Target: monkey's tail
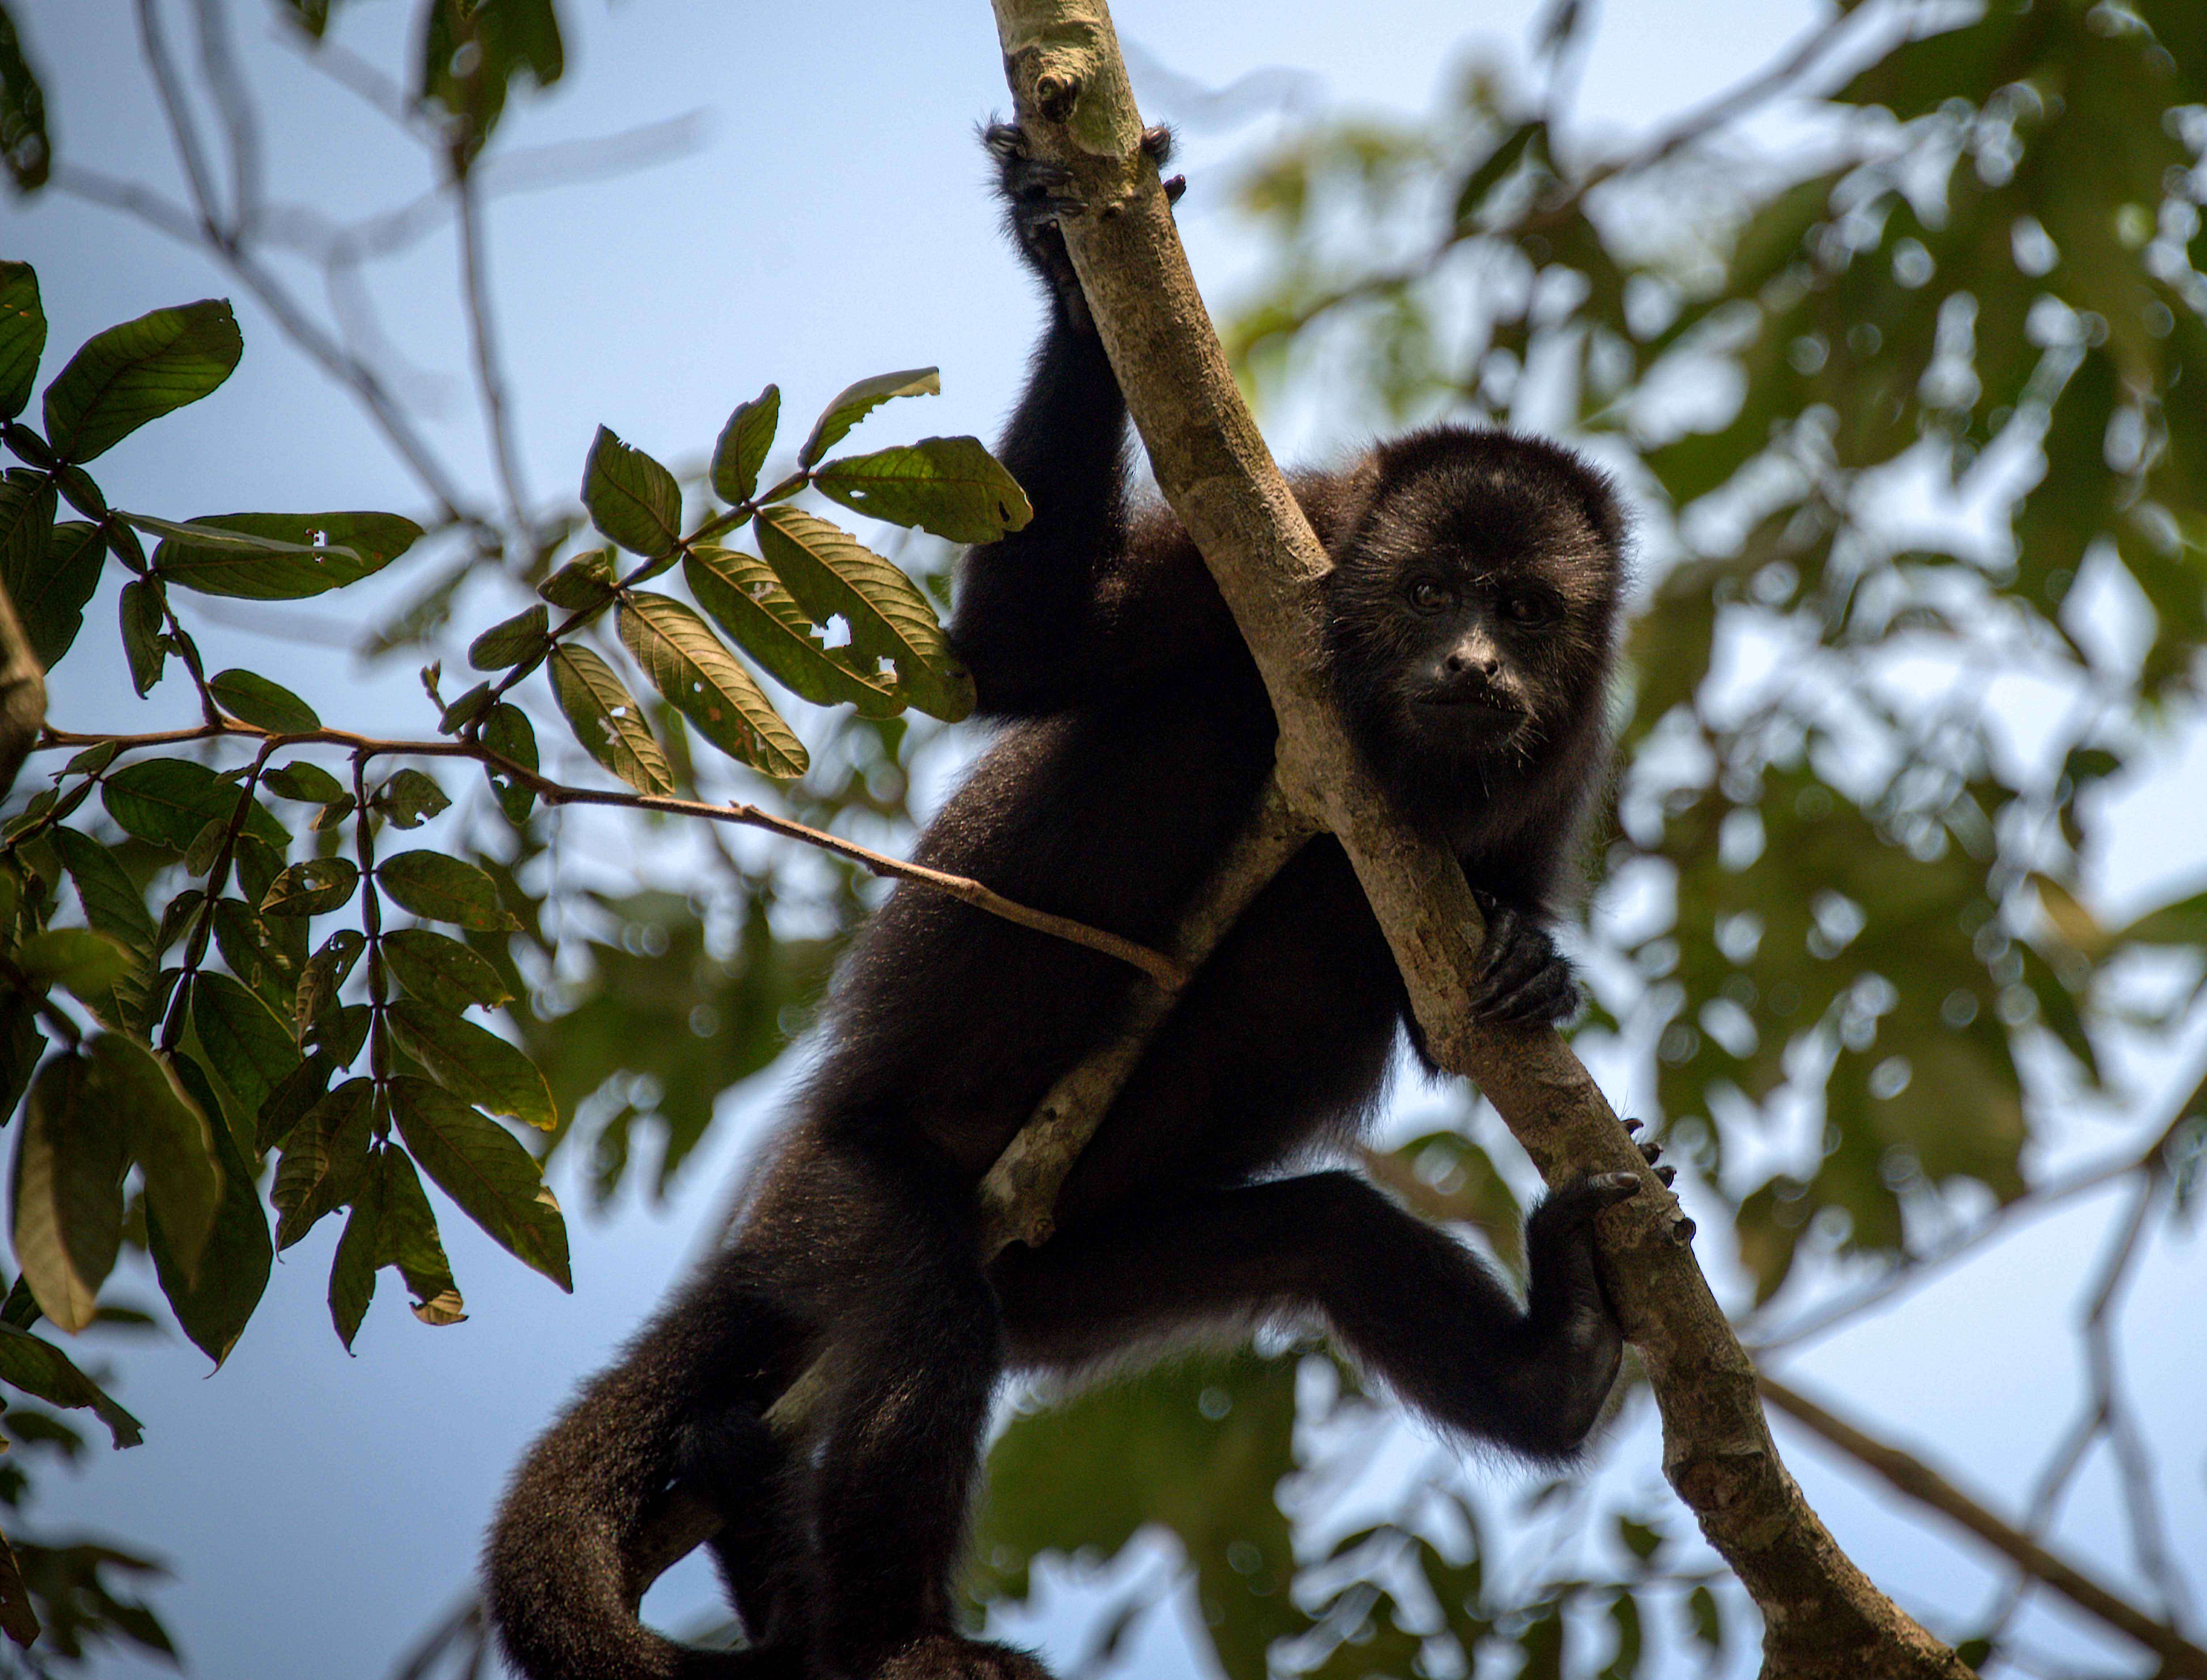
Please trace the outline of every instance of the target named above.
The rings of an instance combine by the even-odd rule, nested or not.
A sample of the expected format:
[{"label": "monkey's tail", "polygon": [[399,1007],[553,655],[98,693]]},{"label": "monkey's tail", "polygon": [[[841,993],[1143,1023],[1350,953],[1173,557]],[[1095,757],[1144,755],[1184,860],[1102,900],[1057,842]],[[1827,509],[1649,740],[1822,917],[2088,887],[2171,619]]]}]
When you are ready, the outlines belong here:
[{"label": "monkey's tail", "polygon": [[[784,1667],[780,1652],[708,1652],[679,1644],[642,1625],[633,1606],[627,1560],[673,1476],[687,1470],[685,1450],[702,1408],[744,1402],[745,1384],[727,1382],[732,1367],[757,1362],[761,1353],[745,1332],[761,1328],[700,1300],[718,1281],[709,1274],[649,1326],[619,1362],[593,1379],[517,1468],[487,1539],[483,1563],[486,1604],[508,1661],[526,1680],[762,1680]],[[716,1487],[715,1507],[733,1516],[721,1502],[734,1490]]]}]

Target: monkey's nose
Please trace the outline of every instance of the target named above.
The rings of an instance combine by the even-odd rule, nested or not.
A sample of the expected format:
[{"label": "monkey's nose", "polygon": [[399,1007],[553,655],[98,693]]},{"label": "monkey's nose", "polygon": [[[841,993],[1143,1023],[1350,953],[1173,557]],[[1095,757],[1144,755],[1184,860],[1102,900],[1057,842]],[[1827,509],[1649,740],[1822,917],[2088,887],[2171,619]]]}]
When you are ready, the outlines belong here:
[{"label": "monkey's nose", "polygon": [[1498,671],[1498,662],[1492,652],[1459,646],[1448,654],[1444,662],[1444,668],[1448,676],[1457,677],[1474,673],[1492,679]]}]

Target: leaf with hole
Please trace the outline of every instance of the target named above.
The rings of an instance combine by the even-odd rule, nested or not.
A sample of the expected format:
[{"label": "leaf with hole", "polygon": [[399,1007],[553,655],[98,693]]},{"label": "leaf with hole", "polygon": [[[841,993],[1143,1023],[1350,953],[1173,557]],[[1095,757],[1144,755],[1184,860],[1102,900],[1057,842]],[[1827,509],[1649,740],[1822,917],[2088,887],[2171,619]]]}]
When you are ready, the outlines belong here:
[{"label": "leaf with hole", "polygon": [[278,735],[310,733],[322,727],[318,715],[309,705],[285,688],[254,673],[231,668],[210,678],[209,687],[222,708],[244,722]]},{"label": "leaf with hole", "polygon": [[242,356],[242,338],[227,300],[211,299],[155,311],[97,334],[82,346],[48,386],[43,398],[46,441],[58,459],[80,463],[94,458],[141,425],[209,394],[225,380]]},{"label": "leaf with hole", "polygon": [[503,907],[493,879],[480,868],[437,852],[416,850],[394,854],[378,864],[375,872],[377,883],[395,902],[417,916],[483,931],[509,931],[517,929],[520,924]]},{"label": "leaf with hole", "polygon": [[556,1112],[544,1076],[518,1048],[458,1013],[410,997],[390,1004],[386,1014],[401,1047],[441,1085],[468,1103],[547,1131],[556,1126]]},{"label": "leaf with hole", "polygon": [[811,636],[811,622],[762,559],[715,546],[697,545],[684,560],[684,577],[704,611],[770,674],[799,697],[819,705],[852,704],[870,718],[894,716],[905,708],[888,681],[862,675]]},{"label": "leaf with hole", "polygon": [[553,651],[549,665],[555,697],[577,739],[601,766],[642,793],[670,797],[676,791],[671,770],[636,701],[615,673],[589,649],[563,644]]},{"label": "leaf with hole", "polygon": [[[533,727],[526,714],[512,705],[502,703],[493,708],[481,728],[480,738],[485,748],[530,773],[538,769],[539,759]],[[537,794],[532,786],[498,764],[485,763],[486,776],[507,820],[517,827],[526,822],[533,810]]]},{"label": "leaf with hole", "polygon": [[391,1081],[392,1107],[401,1135],[417,1164],[485,1231],[522,1260],[570,1292],[572,1288],[565,1221],[535,1161],[511,1133],[443,1089],[427,1081],[401,1075]]},{"label": "leaf with hole", "polygon": [[637,590],[625,598],[617,619],[621,641],[661,693],[718,749],[773,777],[786,778],[803,774],[809,762],[804,747],[746,672],[692,611],[673,598]]},{"label": "leaf with hole", "polygon": [[863,456],[842,457],[825,463],[815,472],[814,487],[834,500],[875,518],[924,529],[956,543],[987,543],[1027,525],[1033,511],[1019,484],[975,437],[928,437]]},{"label": "leaf with hole", "polygon": [[825,408],[799,451],[798,467],[810,469],[861,420],[880,405],[895,398],[941,392],[937,369],[931,367],[882,374],[858,381],[840,392]]},{"label": "leaf with hole", "polygon": [[262,915],[275,917],[309,917],[329,913],[350,902],[360,876],[356,864],[340,856],[311,860],[286,867],[277,876],[258,906]]},{"label": "leaf with hole", "polygon": [[130,515],[134,524],[154,528],[164,538],[153,556],[153,569],[165,582],[204,594],[258,600],[303,599],[339,589],[374,575],[409,549],[422,535],[422,527],[400,516],[374,511],[338,511],[312,514],[242,513],[208,517],[182,524]]},{"label": "leaf with hole", "polygon": [[850,628],[853,653],[864,660],[889,660],[896,668],[898,689],[911,705],[930,714],[953,722],[970,714],[973,702],[972,680],[952,655],[931,605],[906,574],[838,528],[792,506],[780,505],[763,510],[753,523],[767,563],[815,624],[840,615]]},{"label": "leaf with hole", "polygon": [[416,828],[448,808],[452,802],[437,781],[423,772],[410,768],[399,770],[378,789],[370,800],[371,808],[386,816],[393,827],[404,830]]},{"label": "leaf with hole", "polygon": [[774,440],[779,418],[780,394],[777,386],[769,383],[757,398],[736,407],[719,436],[711,463],[710,476],[715,494],[733,505],[745,502],[757,489],[759,473]]}]

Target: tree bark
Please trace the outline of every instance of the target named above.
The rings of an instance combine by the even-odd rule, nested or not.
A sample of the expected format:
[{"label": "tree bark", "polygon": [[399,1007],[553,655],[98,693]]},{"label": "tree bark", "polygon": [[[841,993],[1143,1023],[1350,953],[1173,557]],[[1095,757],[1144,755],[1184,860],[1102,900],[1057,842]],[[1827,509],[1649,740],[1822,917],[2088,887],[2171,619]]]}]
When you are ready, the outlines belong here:
[{"label": "tree bark", "polygon": [[1347,740],[1318,667],[1319,588],[1329,565],[1242,403],[1188,269],[1156,170],[1139,147],[1142,125],[1103,0],[993,0],[1008,83],[1036,154],[1068,168],[1086,212],[1062,222],[1072,259],[1164,497],[1199,547],[1261,670],[1279,720],[1278,778],[1289,804],[1343,843],[1395,953],[1428,1047],[1442,1065],[1475,1079],[1550,1181],[1593,1171],[1635,1171],[1644,1179],[1641,1197],[1603,1217],[1606,1270],[1628,1334],[1639,1348],[1663,1416],[1666,1474],[1764,1614],[1766,1676],[1839,1680],[1969,1675],[1960,1660],[1888,1599],[1839,1551],[1777,1456],[1750,1365],[1690,1254],[1691,1223],[1652,1174],[1583,1067],[1555,1032],[1507,1029],[1476,1019],[1466,1006],[1482,924],[1456,861],[1399,826]]}]

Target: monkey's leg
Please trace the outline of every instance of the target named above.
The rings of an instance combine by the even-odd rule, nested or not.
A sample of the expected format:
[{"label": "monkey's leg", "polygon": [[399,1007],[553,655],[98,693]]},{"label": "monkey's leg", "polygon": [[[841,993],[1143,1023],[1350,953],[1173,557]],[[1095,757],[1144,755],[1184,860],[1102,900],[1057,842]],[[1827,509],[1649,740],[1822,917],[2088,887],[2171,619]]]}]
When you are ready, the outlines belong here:
[{"label": "monkey's leg", "polygon": [[983,1432],[1003,1360],[1001,1317],[993,1290],[978,1263],[977,1220],[970,1187],[930,1165],[855,1149],[840,1155],[834,1260],[846,1274],[836,1291],[822,1367],[826,1386],[813,1414],[814,1462],[808,1490],[812,1543],[810,1643],[816,1667],[825,1674],[867,1680],[1048,1680],[1031,1657],[960,1636],[949,1585],[963,1540]]},{"label": "monkey's leg", "polygon": [[1583,1442],[1616,1376],[1623,1341],[1595,1271],[1590,1222],[1598,1211],[1632,1194],[1638,1181],[1622,1174],[1584,1179],[1546,1198],[1528,1224],[1532,1288],[1523,1309],[1469,1251],[1348,1173],[1328,1173],[1259,1184],[1101,1219],[1032,1251],[1010,1250],[993,1267],[1015,1362],[1069,1368],[1179,1325],[1299,1308],[1319,1310],[1349,1350],[1436,1421],[1535,1459],[1563,1460]]}]

